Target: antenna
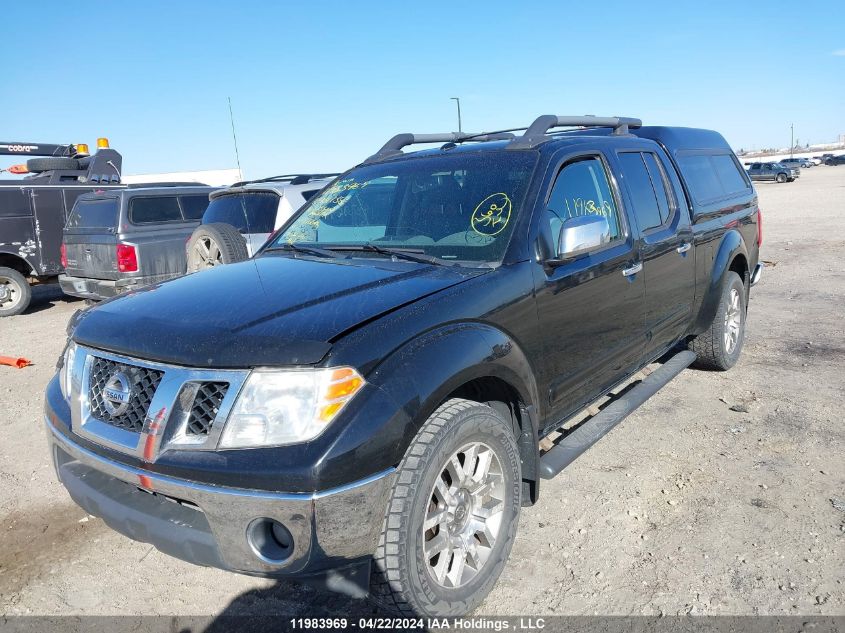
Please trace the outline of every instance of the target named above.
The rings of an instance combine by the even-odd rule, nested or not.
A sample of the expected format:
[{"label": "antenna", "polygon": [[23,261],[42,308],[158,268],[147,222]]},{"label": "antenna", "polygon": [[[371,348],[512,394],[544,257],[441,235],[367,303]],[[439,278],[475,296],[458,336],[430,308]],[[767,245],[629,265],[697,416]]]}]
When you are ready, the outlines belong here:
[{"label": "antenna", "polygon": [[236,160],[239,173],[239,179],[243,181],[243,174],[241,168],[239,157],[238,147],[233,116],[232,108],[231,97],[227,97],[230,114],[230,120],[231,124],[235,150],[236,156]]}]

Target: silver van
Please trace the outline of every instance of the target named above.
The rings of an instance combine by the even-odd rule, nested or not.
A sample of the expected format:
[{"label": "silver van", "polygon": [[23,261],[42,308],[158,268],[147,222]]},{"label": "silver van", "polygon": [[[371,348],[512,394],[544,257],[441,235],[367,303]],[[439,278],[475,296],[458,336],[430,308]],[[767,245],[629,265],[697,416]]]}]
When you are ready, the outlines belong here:
[{"label": "silver van", "polygon": [[186,274],[185,243],[199,224],[209,202],[209,194],[216,188],[205,186],[177,186],[131,187],[124,189],[83,194],[76,201],[66,223],[61,251],[65,273],[58,279],[65,294],[96,300],[103,299]]}]

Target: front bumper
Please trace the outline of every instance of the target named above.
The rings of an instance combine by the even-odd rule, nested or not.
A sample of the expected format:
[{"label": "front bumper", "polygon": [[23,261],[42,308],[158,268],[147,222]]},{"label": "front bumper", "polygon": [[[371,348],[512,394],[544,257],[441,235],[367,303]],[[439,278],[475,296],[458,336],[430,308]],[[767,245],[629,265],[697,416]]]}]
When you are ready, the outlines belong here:
[{"label": "front bumper", "polygon": [[[376,548],[390,489],[395,476],[393,469],[335,489],[312,493],[285,493],[229,488],[169,477],[132,467],[98,455],[75,443],[56,428],[58,421],[48,405],[45,419],[52,458],[58,477],[76,503],[89,513],[102,519],[113,529],[135,540],[150,543],[163,552],[189,562],[251,575],[303,577],[321,575],[330,570],[355,567],[368,562]],[[264,556],[261,543],[249,538],[250,526],[257,520],[275,520],[288,530],[292,543],[283,558]]]}]

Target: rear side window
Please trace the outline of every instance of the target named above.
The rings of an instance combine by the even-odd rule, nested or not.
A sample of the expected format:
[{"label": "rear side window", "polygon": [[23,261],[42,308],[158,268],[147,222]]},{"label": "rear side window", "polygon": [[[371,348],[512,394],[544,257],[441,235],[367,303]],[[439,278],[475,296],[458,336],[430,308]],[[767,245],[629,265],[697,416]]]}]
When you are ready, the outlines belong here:
[{"label": "rear side window", "polygon": [[118,208],[117,199],[111,197],[110,199],[77,201],[69,218],[67,224],[67,228],[115,228],[117,224],[118,214]]},{"label": "rear side window", "polygon": [[662,224],[667,223],[674,207],[674,199],[668,191],[668,185],[665,174],[655,154],[646,151],[642,155],[648,171],[658,204]]},{"label": "rear side window", "polygon": [[175,196],[162,196],[158,197],[139,197],[130,199],[129,214],[131,224],[148,224],[157,223],[178,222],[182,221],[182,217],[178,202]]},{"label": "rear side window", "polygon": [[[678,157],[678,164],[693,197],[699,204],[704,203],[747,190],[748,186],[740,172],[739,167],[730,154],[718,154],[714,155],[702,154],[683,154]],[[753,164],[752,169],[760,168],[758,164]]]},{"label": "rear side window", "polygon": [[719,179],[726,194],[734,194],[746,190],[748,187],[746,182],[741,173],[740,168],[732,156],[727,154],[712,155],[710,158]]},{"label": "rear side window", "polygon": [[[654,185],[648,171],[643,154],[639,153],[623,153],[618,156],[622,164],[624,179],[632,199],[634,215],[638,226],[642,232],[659,226],[664,223]],[[663,205],[667,205],[664,189],[663,191]],[[668,209],[665,214],[668,218]]]},{"label": "rear side window", "polygon": [[251,192],[228,195],[224,195],[213,199],[209,204],[203,217],[203,223],[207,224],[220,222],[232,225],[242,233],[273,233],[279,202],[279,196],[271,192]]},{"label": "rear side window", "polygon": [[209,200],[208,195],[187,195],[183,196],[179,196],[179,201],[181,205],[184,219],[189,220],[198,220],[202,219],[203,215],[209,204]]}]

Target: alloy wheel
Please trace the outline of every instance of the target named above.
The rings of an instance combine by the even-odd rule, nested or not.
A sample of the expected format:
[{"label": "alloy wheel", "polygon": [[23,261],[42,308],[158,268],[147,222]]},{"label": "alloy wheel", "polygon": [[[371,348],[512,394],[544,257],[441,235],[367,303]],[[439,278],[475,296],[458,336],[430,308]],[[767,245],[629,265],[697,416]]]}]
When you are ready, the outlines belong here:
[{"label": "alloy wheel", "polygon": [[195,242],[193,249],[195,255],[194,262],[194,268],[197,270],[213,267],[223,263],[222,254],[215,240],[204,235]]},{"label": "alloy wheel", "polygon": [[729,296],[727,309],[725,314],[724,341],[725,349],[728,354],[732,354],[738,343],[740,334],[742,316],[741,309],[740,294],[736,288],[731,288]]},{"label": "alloy wheel", "polygon": [[469,583],[485,566],[500,534],[505,503],[505,481],[500,460],[492,449],[482,442],[473,442],[462,447],[449,458],[434,483],[422,528],[424,557],[431,578],[441,587],[456,588]]}]

